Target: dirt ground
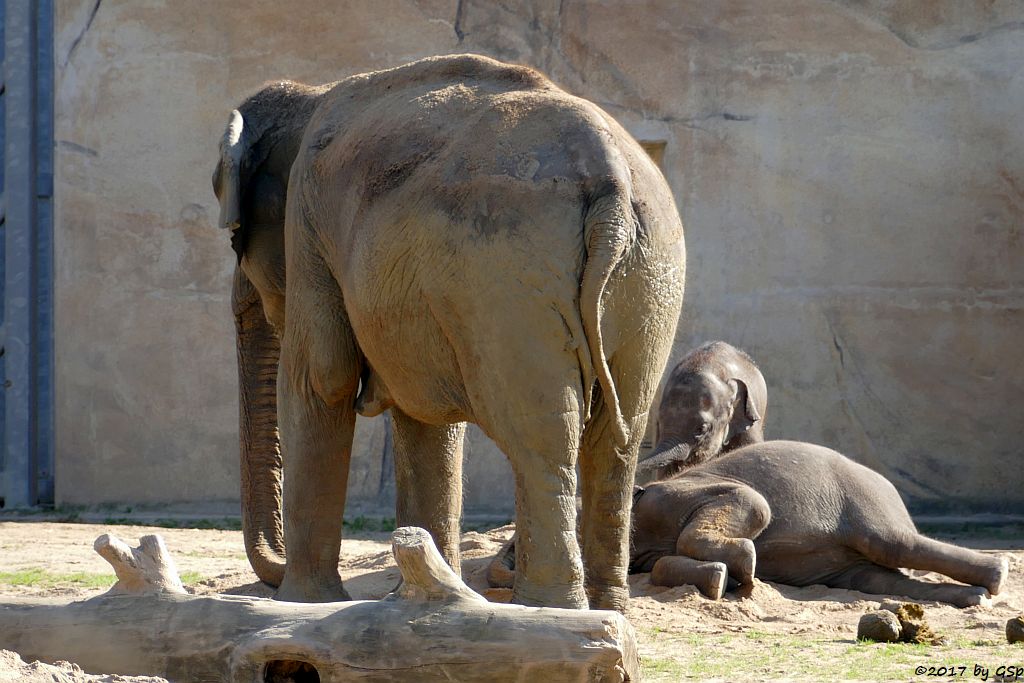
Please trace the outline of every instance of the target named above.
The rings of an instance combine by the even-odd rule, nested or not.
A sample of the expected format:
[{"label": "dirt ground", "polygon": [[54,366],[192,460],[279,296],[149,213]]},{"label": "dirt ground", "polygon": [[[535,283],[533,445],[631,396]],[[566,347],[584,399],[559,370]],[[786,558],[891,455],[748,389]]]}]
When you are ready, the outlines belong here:
[{"label": "dirt ground", "polygon": [[[1006,644],[1004,629],[1007,619],[1024,613],[1024,536],[1000,534],[1001,538],[975,537],[946,539],[1009,558],[1011,574],[1007,589],[988,607],[961,609],[926,602],[926,619],[948,642],[939,646],[866,644],[855,641],[856,624],[862,612],[877,608],[883,597],[818,586],[795,588],[758,581],[747,591],[731,593],[714,603],[688,587],[666,589],[650,585],[648,574],[631,576],[632,599],[627,615],[637,630],[646,681],[692,680],[1013,680],[998,674],[1000,666],[1024,667],[1024,646]],[[70,601],[98,594],[114,582],[111,569],[92,549],[92,541],[102,533],[113,533],[134,545],[141,534],[162,533],[188,588],[196,593],[223,593],[270,596],[272,592],[249,571],[239,531],[45,522],[0,522],[0,596],[62,596]],[[387,533],[364,533],[343,541],[341,571],[348,590],[355,599],[381,598],[395,586],[400,578],[391,556]],[[507,598],[507,591],[485,591],[484,566],[511,534],[511,526],[484,532],[467,532],[463,537],[463,576],[469,585],[497,600]],[[85,681],[66,672],[38,680]],[[939,666],[955,667],[953,676],[932,676]],[[0,683],[21,679],[4,676],[4,659],[0,656]],[[939,580],[937,574],[913,573],[928,580]]]}]

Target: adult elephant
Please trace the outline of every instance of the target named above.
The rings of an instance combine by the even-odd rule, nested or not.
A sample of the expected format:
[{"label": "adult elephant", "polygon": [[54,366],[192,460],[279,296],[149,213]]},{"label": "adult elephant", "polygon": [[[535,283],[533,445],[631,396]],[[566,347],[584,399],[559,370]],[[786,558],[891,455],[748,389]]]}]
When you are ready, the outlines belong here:
[{"label": "adult elephant", "polygon": [[[270,86],[232,113],[214,183],[224,223],[241,258],[235,298],[239,323],[243,448],[252,503],[267,503],[277,495],[271,380],[274,327],[282,339],[277,391],[284,469],[284,539],[289,555],[277,597],[294,601],[347,598],[336,569],[355,414],[393,409],[399,523],[426,527],[451,565],[458,569],[462,443],[466,421],[476,422],[509,457],[516,477],[517,524],[523,531],[513,598],[524,604],[623,609],[625,604],[631,486],[646,415],[668,355],[681,305],[685,267],[682,229],[670,191],[639,145],[599,107],[561,91],[535,71],[474,55],[430,58],[398,68],[356,76],[320,90],[288,83]],[[276,504],[249,518],[248,542],[272,580],[280,570]],[[575,529],[576,457],[582,476],[585,582]],[[244,295],[251,284],[271,325],[254,322],[255,297]],[[284,245],[277,236],[283,215]]]}]

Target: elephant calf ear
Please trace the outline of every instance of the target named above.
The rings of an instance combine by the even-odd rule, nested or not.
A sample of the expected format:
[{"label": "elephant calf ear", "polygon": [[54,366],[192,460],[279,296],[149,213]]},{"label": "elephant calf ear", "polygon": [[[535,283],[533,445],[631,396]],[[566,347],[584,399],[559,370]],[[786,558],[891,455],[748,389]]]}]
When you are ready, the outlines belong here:
[{"label": "elephant calf ear", "polygon": [[746,384],[737,377],[729,381],[733,385],[735,392],[735,399],[734,406],[743,406],[742,417],[737,416],[734,409],[733,423],[739,428],[737,431],[744,431],[760,420],[761,418]]}]

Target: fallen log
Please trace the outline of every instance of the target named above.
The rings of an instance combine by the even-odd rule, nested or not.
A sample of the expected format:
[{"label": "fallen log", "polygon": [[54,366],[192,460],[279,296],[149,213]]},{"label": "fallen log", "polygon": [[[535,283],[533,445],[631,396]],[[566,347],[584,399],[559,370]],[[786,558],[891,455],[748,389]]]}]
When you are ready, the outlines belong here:
[{"label": "fallen log", "polygon": [[115,539],[98,539],[97,548],[116,549],[102,554],[114,565],[119,578],[117,590],[88,600],[67,604],[25,599],[0,603],[0,647],[41,661],[69,660],[90,672],[162,676],[172,681],[249,683],[280,680],[325,681],[628,681],[640,680],[635,635],[630,623],[617,612],[527,607],[490,603],[467,587],[442,559],[426,530],[406,526],[393,533],[393,551],[404,580],[398,591],[379,601],[305,604],[224,595],[200,597],[180,594],[165,570],[171,563],[159,539],[143,541],[142,558]]}]

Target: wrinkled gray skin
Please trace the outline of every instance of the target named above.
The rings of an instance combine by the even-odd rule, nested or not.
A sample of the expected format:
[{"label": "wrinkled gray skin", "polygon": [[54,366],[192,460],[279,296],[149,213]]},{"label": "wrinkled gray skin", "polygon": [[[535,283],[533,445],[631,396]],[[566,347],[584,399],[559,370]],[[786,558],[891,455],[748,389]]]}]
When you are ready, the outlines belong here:
[{"label": "wrinkled gray skin", "polygon": [[688,353],[672,371],[666,381],[657,415],[657,444],[652,453],[641,461],[639,468],[641,475],[654,471],[658,479],[666,478],[688,467],[704,462],[737,448],[764,440],[764,422],[767,405],[767,387],[763,376],[748,354],[722,341],[712,341]]},{"label": "wrinkled gray skin", "polygon": [[221,158],[213,175],[213,186],[222,206],[221,227],[231,229],[231,243],[238,256],[232,292],[232,305],[235,318],[239,382],[241,494],[244,542],[249,560],[258,578],[275,587],[281,584],[285,571],[283,523],[281,509],[282,481],[277,412],[277,379],[280,350],[278,333],[284,329],[285,282],[284,221],[288,178],[303,132],[316,106],[329,87],[313,87],[287,82],[272,84],[242,103],[229,124],[227,136],[236,135],[245,141],[245,150],[222,143]]},{"label": "wrinkled gray skin", "polygon": [[[669,352],[681,304],[684,275],[682,230],[669,188],[638,144],[598,107],[562,92],[533,71],[470,55],[427,59],[388,71],[365,74],[319,89],[286,83],[269,86],[232,113],[214,182],[222,219],[241,258],[236,284],[242,410],[243,494],[257,511],[247,511],[247,544],[262,579],[280,583],[278,598],[309,601],[347,598],[336,568],[355,415],[393,410],[399,524],[426,527],[451,565],[458,569],[462,442],[466,421],[478,423],[509,457],[517,480],[517,524],[525,530],[513,598],[527,604],[623,609],[626,604],[630,491],[646,415]],[[277,499],[279,484],[271,384],[275,329],[282,342],[276,392],[284,467],[284,539],[289,561],[282,565]],[[577,457],[584,503],[581,517],[586,583],[576,538],[575,507]],[[260,307],[270,326],[255,320]]]},{"label": "wrinkled gray skin", "polygon": [[[726,575],[742,584],[749,584],[755,575],[764,580],[799,586],[818,584],[867,592],[946,602],[961,607],[982,604],[988,594],[997,595],[1009,569],[1005,560],[930,539],[919,534],[896,489],[884,477],[825,447],[791,441],[771,441],[750,445],[688,469],[675,477],[649,485],[635,501],[630,570],[634,572],[652,572],[652,582],[662,585],[694,584],[716,600],[724,592]],[[969,585],[927,583],[904,575],[899,568],[934,571]]]}]

